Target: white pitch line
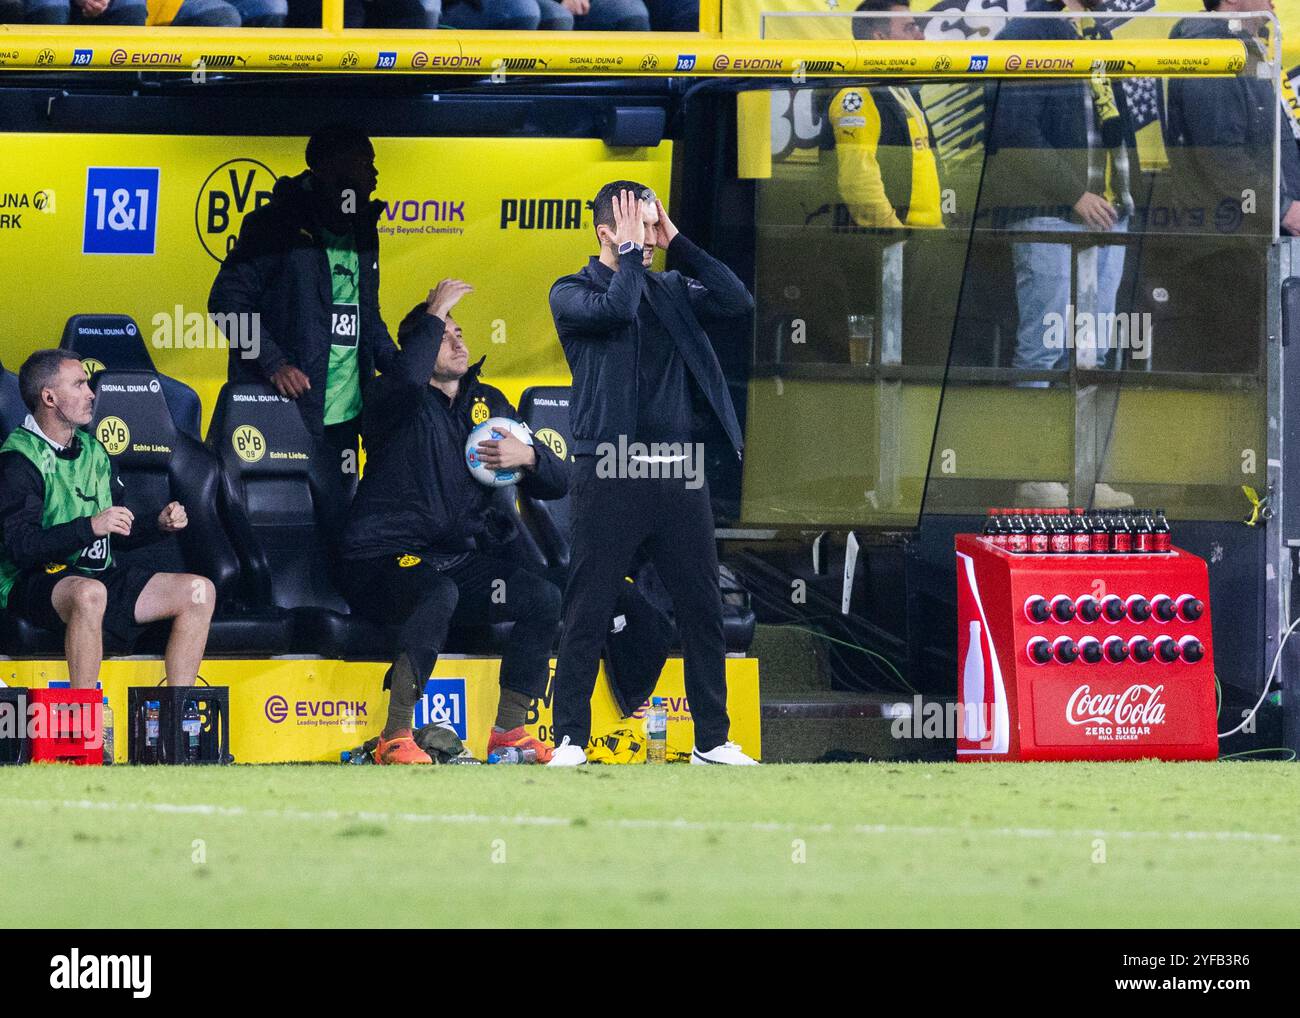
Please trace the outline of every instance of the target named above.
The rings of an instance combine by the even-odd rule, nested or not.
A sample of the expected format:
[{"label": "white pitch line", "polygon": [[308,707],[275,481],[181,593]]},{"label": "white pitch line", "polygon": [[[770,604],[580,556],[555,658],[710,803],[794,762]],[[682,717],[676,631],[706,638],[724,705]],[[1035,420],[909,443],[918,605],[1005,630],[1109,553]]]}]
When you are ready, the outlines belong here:
[{"label": "white pitch line", "polygon": [[365,811],[250,810],[239,806],[73,800],[0,799],[0,805],[47,809],[58,808],[104,811],[308,821],[392,822],[554,827],[581,825],[611,828],[692,831],[731,830],[758,833],[786,832],[799,834],[840,833],[925,837],[986,836],[1032,839],[1102,838],[1285,843],[1300,841],[1300,835],[1242,831],[1118,831],[1098,829],[996,828],[862,824],[843,827],[825,823],[809,824],[769,821],[693,821],[682,818],[669,820],[654,818],[592,819],[533,815],[496,816],[473,813],[454,814],[396,813]]}]

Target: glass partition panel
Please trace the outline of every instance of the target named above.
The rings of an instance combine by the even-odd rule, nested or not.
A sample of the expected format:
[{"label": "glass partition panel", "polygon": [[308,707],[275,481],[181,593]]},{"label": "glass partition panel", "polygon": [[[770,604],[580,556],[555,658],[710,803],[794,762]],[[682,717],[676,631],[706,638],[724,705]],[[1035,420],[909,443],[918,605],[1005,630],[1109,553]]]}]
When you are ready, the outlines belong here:
[{"label": "glass partition panel", "polygon": [[[1253,55],[1240,75],[1209,78],[1135,79],[1097,69],[1091,76],[984,80],[844,79],[765,89],[772,118],[770,175],[756,180],[756,330],[749,387],[741,516],[746,524],[898,528],[915,525],[921,513],[982,513],[988,506],[1158,506],[1182,518],[1234,519],[1249,510],[1240,486],[1264,487],[1267,425],[1265,386],[1271,251],[1277,229],[1290,230],[1292,181],[1300,185],[1300,153],[1269,56],[1269,20],[1191,16],[1135,19],[1152,38],[1234,32]],[[1087,45],[1096,21],[1007,18],[991,30],[1002,37],[1065,38]]]}]

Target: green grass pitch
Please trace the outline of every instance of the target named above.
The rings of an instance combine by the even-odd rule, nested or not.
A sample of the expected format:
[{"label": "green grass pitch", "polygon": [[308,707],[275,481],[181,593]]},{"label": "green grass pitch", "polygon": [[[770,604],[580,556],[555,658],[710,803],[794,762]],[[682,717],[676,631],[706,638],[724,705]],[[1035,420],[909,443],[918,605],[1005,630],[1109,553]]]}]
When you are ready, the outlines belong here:
[{"label": "green grass pitch", "polygon": [[631,766],[555,771],[539,767],[378,768],[341,766],[99,769],[52,766],[0,768],[0,915],[8,927],[409,926],[441,928],[591,925],[608,928],[721,925],[802,926],[1297,926],[1300,898],[1283,890],[1300,851],[1300,770],[1294,765],[1259,763],[1141,764],[941,764],[775,765],[749,769]]}]

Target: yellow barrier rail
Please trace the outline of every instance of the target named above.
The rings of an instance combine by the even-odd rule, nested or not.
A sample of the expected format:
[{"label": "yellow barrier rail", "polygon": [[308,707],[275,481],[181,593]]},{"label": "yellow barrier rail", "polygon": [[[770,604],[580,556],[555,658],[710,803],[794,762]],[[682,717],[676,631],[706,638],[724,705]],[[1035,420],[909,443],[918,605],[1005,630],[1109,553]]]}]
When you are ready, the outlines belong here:
[{"label": "yellow barrier rail", "polygon": [[0,69],[62,73],[78,71],[288,72],[394,74],[464,73],[482,76],[559,75],[800,78],[847,76],[896,77],[1086,77],[1100,65],[1112,76],[1225,76],[1240,73],[1247,63],[1244,45],[1236,39],[1067,41],[971,41],[724,40],[711,33],[499,32],[141,28],[89,30],[83,27],[0,25]]}]

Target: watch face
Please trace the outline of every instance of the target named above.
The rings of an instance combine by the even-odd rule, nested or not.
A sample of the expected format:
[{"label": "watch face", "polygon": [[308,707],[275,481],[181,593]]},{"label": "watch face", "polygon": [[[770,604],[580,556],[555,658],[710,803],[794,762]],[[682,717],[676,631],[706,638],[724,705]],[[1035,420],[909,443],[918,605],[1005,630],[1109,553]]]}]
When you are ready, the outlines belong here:
[{"label": "watch face", "polygon": [[625,241],[619,246],[618,253],[621,254],[629,253],[635,249],[635,244],[630,241]]}]

